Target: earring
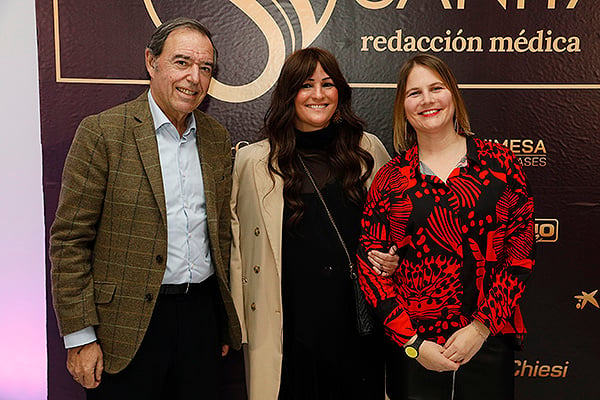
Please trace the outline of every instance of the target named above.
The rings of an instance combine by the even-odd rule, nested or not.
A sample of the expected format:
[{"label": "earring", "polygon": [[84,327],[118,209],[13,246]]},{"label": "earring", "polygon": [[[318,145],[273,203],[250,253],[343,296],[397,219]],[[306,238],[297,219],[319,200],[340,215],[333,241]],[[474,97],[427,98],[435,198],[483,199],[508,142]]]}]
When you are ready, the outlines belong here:
[{"label": "earring", "polygon": [[343,120],[343,119],[339,110],[337,108],[332,117],[332,122],[335,124],[340,124]]},{"label": "earring", "polygon": [[461,134],[462,129],[460,127],[457,121],[456,117],[454,117],[454,129],[457,134]]}]

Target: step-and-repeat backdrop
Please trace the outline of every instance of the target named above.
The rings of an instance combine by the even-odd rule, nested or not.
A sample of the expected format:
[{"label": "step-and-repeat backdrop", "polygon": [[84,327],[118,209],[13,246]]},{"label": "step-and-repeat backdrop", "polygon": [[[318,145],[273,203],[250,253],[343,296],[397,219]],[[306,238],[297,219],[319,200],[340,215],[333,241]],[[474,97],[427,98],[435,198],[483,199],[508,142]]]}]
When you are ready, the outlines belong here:
[{"label": "step-and-repeat backdrop", "polygon": [[[196,17],[211,29],[219,52],[218,69],[209,96],[201,108],[217,118],[230,130],[235,147],[256,140],[273,86],[286,55],[305,46],[320,46],[335,53],[353,90],[355,111],[367,121],[367,129],[379,136],[392,152],[392,112],[397,72],[402,62],[417,52],[429,52],[446,60],[456,73],[471,117],[473,130],[482,138],[500,142],[510,148],[524,165],[536,199],[536,232],[538,251],[536,270],[522,304],[529,331],[524,351],[517,353],[514,369],[518,399],[585,399],[598,397],[597,364],[600,354],[599,262],[600,220],[600,169],[597,158],[600,153],[600,33],[600,8],[594,0],[237,0],[201,1],[179,0],[101,1],[79,0],[37,0],[37,8],[46,228],[53,222],[64,159],[78,122],[85,116],[133,98],[143,91],[147,82],[143,56],[145,45],[157,23],[179,15]],[[83,399],[83,392],[75,385],[64,367],[65,356],[48,296],[48,334],[49,400]],[[242,369],[239,353],[228,360],[227,398],[243,398]]]}]

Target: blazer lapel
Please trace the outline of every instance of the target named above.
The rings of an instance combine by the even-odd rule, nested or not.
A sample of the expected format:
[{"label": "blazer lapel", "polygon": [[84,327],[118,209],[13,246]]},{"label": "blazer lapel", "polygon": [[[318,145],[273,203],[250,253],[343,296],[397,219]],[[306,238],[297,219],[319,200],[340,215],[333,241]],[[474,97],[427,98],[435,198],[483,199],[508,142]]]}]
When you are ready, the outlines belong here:
[{"label": "blazer lapel", "polygon": [[167,222],[166,215],[166,207],[158,147],[154,125],[150,111],[146,91],[131,105],[131,113],[136,123],[133,128],[133,132],[144,169],[148,178],[165,227]]},{"label": "blazer lapel", "polygon": [[[196,142],[200,161],[203,184],[203,188],[205,197],[207,218],[209,237],[214,238],[218,237],[218,229],[216,217],[217,213],[216,184],[216,180],[222,181],[222,177],[216,177],[213,165],[215,155],[215,151],[212,146],[214,139],[212,136],[213,132],[209,129],[203,129],[204,125],[202,115],[195,111],[196,127]],[[212,243],[218,244],[213,239]]]},{"label": "blazer lapel", "polygon": [[259,209],[265,222],[266,234],[276,262],[277,273],[281,276],[281,249],[282,235],[283,213],[283,184],[282,180],[279,176],[275,176],[275,181],[274,185],[267,168],[267,158],[263,157],[258,162],[254,164],[254,173],[255,183],[259,201],[262,199],[262,205]]}]

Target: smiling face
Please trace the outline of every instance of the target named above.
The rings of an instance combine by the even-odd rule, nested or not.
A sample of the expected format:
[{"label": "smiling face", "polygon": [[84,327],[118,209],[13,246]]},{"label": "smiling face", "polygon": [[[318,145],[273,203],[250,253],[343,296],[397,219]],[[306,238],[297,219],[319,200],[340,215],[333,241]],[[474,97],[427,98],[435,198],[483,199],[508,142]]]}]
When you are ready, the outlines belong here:
[{"label": "smiling face", "polygon": [[299,90],[294,100],[295,112],[294,126],[299,130],[305,132],[315,131],[324,128],[329,124],[338,104],[338,91],[333,81],[323,69],[320,63],[317,63],[315,70],[312,75],[303,84]]},{"label": "smiling face", "polygon": [[148,48],[145,53],[146,67],[151,78],[150,85],[152,96],[157,104],[181,134],[185,131],[187,115],[200,105],[207,93],[212,75],[214,61],[212,44],[206,36],[195,30],[187,28],[181,28],[170,33],[165,42],[162,52],[159,56],[154,56]]},{"label": "smiling face", "polygon": [[406,116],[408,121],[419,135],[430,133],[445,133],[454,132],[454,125],[453,120],[455,109],[452,95],[450,91],[443,82],[441,77],[433,70],[422,65],[415,65],[408,76],[406,86],[404,105]]}]

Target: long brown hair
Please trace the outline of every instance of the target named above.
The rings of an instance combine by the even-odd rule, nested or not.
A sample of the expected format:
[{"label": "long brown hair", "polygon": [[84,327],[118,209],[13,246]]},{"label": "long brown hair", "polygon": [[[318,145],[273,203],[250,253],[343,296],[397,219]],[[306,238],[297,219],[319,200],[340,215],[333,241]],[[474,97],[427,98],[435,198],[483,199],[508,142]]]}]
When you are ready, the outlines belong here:
[{"label": "long brown hair", "polygon": [[328,155],[335,175],[341,178],[344,191],[348,198],[357,205],[362,206],[366,196],[365,183],[371,173],[374,163],[373,157],[359,145],[363,135],[363,121],[351,110],[351,89],[346,81],[334,56],[328,51],[318,48],[305,48],[297,51],[288,56],[283,66],[272,96],[270,105],[264,119],[263,135],[269,140],[270,150],[268,161],[268,169],[271,176],[278,175],[284,180],[283,194],[285,202],[292,210],[292,215],[286,224],[293,226],[302,218],[304,207],[300,197],[302,174],[297,155],[294,125],[295,111],[294,100],[303,83],[313,75],[318,62],[333,81],[338,91],[338,110],[342,121],[333,125],[337,131],[331,145],[331,151]]},{"label": "long brown hair", "polygon": [[416,133],[414,129],[407,120],[404,104],[406,96],[406,86],[409,74],[416,65],[420,65],[428,68],[434,71],[441,77],[442,81],[451,93],[455,109],[455,119],[457,126],[457,133],[466,136],[470,136],[474,134],[470,131],[470,124],[465,104],[460,92],[455,76],[447,64],[437,57],[427,54],[419,54],[412,57],[403,64],[400,69],[398,78],[396,95],[393,114],[394,138],[394,148],[399,153],[412,147],[416,142]]}]

